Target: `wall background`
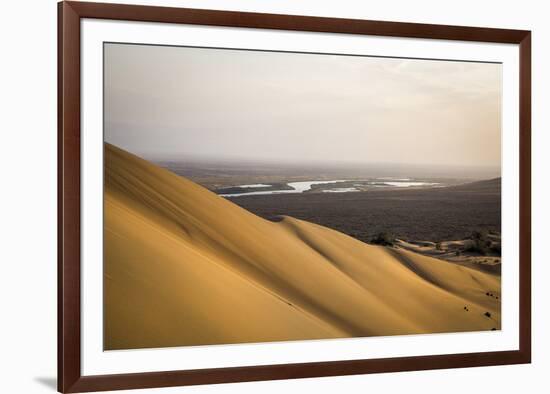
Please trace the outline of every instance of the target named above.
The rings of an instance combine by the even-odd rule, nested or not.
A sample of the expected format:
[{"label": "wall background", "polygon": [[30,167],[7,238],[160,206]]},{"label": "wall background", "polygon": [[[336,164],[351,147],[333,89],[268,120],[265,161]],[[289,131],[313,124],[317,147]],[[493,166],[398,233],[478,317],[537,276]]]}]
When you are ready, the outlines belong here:
[{"label": "wall background", "polygon": [[[56,1],[52,0],[5,1],[0,18],[0,109],[0,261],[2,269],[0,276],[2,323],[0,327],[0,358],[3,371],[0,386],[2,393],[54,393],[56,370],[56,48]],[[504,393],[544,393],[548,391],[545,375],[550,369],[550,297],[546,288],[550,275],[550,266],[545,249],[547,222],[549,215],[550,188],[545,170],[550,167],[548,155],[550,120],[550,33],[545,2],[526,0],[520,3],[493,0],[450,2],[423,0],[396,0],[365,2],[346,0],[335,1],[247,0],[134,0],[133,3],[173,6],[385,20],[526,29],[533,30],[533,347],[533,361],[531,365],[496,367],[268,382],[150,390],[144,392],[199,394],[223,393],[334,392],[361,393],[366,391],[390,393],[405,390],[414,393]]]}]

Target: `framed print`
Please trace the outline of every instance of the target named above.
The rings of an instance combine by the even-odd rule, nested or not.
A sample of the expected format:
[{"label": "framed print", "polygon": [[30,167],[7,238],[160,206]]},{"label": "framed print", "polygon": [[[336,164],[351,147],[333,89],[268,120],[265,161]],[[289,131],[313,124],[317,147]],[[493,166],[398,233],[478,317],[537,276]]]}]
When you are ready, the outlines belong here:
[{"label": "framed print", "polygon": [[59,289],[58,388],[61,393],[527,363],[531,358],[530,195],[531,44],[529,31],[79,2],[60,2],[59,7]]}]

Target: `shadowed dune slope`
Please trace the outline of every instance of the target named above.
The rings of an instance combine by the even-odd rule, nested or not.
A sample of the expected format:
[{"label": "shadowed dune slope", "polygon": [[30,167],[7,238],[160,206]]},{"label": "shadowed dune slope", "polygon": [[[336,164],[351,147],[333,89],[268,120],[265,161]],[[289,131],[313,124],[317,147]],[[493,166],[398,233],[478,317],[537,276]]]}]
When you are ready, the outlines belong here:
[{"label": "shadowed dune slope", "polygon": [[[495,276],[410,252],[366,244],[331,229],[288,217],[277,223],[264,220],[196,184],[111,145],[105,143],[105,349],[116,349],[331,338],[383,335],[488,330],[500,327],[500,277]],[[488,297],[487,291],[499,297]]]}]

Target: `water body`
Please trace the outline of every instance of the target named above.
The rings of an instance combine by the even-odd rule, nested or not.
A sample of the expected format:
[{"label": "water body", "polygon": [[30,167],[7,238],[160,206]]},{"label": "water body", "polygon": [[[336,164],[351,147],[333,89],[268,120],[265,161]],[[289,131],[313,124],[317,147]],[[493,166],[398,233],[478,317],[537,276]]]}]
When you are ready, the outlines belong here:
[{"label": "water body", "polygon": [[238,187],[243,188],[256,188],[271,187],[271,185],[267,184],[249,184],[245,185],[241,185]]},{"label": "water body", "polygon": [[360,190],[354,187],[349,187],[347,188],[335,188],[322,190],[322,192],[333,193],[341,193],[352,192],[356,192],[360,191]]},{"label": "water body", "polygon": [[426,186],[432,186],[437,185],[440,183],[419,182],[383,182],[379,184],[376,185],[381,186],[402,187],[407,187]]},{"label": "water body", "polygon": [[[440,184],[438,183],[422,182],[413,181],[409,178],[378,178],[378,181],[367,181],[363,183],[354,183],[353,187],[333,188],[322,190],[322,192],[335,193],[357,192],[361,190],[356,188],[362,186],[371,187],[394,187],[403,188],[412,187],[435,186]],[[328,181],[311,181],[291,182],[286,184],[293,189],[283,190],[273,190],[255,191],[239,193],[223,194],[219,195],[223,197],[233,197],[257,195],[286,194],[296,194],[305,192],[311,190],[313,185],[330,184],[342,182],[350,182],[350,180],[330,180]],[[260,184],[254,184],[252,185],[242,185],[236,186],[242,188],[268,187],[272,185]],[[387,181],[383,179],[392,179],[392,181]]]},{"label": "water body", "polygon": [[[306,191],[311,190],[312,185],[324,184],[328,184],[341,182],[345,182],[347,180],[333,180],[329,181],[313,181],[291,182],[286,184],[294,189],[286,190],[273,190],[250,192],[240,193],[224,194],[220,194],[220,196],[225,197],[232,197],[256,195],[282,194],[291,194],[302,193]],[[244,187],[243,185],[238,187]]]}]

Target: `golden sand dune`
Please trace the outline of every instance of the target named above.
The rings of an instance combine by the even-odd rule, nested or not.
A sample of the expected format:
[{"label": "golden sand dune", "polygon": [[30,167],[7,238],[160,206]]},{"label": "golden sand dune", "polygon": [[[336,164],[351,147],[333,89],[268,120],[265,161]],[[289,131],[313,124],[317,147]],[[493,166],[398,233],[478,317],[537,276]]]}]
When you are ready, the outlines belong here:
[{"label": "golden sand dune", "polygon": [[288,217],[277,223],[264,220],[196,184],[111,145],[105,144],[105,349],[115,349],[348,337],[500,329],[500,277],[406,251],[365,244],[346,235],[324,227]]}]

